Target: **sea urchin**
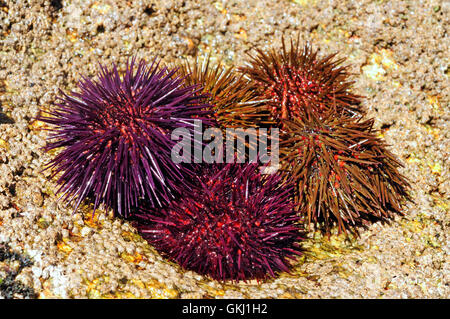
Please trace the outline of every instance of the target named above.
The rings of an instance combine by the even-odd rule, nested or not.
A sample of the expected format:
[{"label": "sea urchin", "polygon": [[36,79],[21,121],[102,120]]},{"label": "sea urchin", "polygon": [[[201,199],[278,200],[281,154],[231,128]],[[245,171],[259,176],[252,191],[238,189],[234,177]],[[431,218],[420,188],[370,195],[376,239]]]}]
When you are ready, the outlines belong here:
[{"label": "sea urchin", "polygon": [[220,61],[214,66],[210,56],[202,58],[197,57],[193,64],[186,62],[180,65],[178,73],[185,81],[186,85],[198,85],[204,89],[200,92],[208,95],[208,103],[210,103],[213,110],[214,118],[223,129],[230,128],[245,128],[271,124],[270,120],[270,113],[265,105],[258,97],[257,93],[250,84],[248,80],[244,78],[243,74],[238,73],[233,67],[225,67]]},{"label": "sea urchin", "polygon": [[204,165],[198,179],[198,187],[178,201],[173,201],[169,207],[159,210],[143,211],[143,215],[136,215],[141,219],[137,226],[143,237],[147,239],[160,253],[177,262],[183,267],[211,277],[217,280],[232,280],[261,279],[272,276],[279,271],[288,271],[290,267],[289,260],[300,254],[299,242],[301,238],[299,219],[289,198],[292,187],[287,184],[280,183],[279,175],[261,175],[256,164],[226,164],[222,165]]},{"label": "sea urchin", "polygon": [[285,121],[286,135],[280,145],[280,159],[283,172],[297,183],[295,201],[298,211],[307,217],[307,221],[328,232],[335,223],[340,231],[347,231],[357,233],[357,226],[366,226],[377,220],[387,221],[397,214],[401,214],[401,205],[408,196],[407,191],[409,185],[406,179],[399,173],[398,169],[401,165],[386,148],[384,142],[377,138],[373,129],[373,120],[363,120],[346,117],[337,117],[332,113],[320,120],[315,118],[293,121]]},{"label": "sea urchin", "polygon": [[298,40],[295,44],[292,40],[288,51],[283,38],[281,52],[274,49],[267,53],[257,49],[258,54],[252,57],[248,67],[241,67],[241,71],[248,76],[255,90],[259,93],[260,97],[268,100],[268,106],[275,120],[284,119],[291,120],[308,117],[313,114],[318,117],[334,108],[338,113],[349,116],[361,116],[364,112],[360,104],[360,97],[350,92],[351,83],[349,79],[348,66],[342,66],[344,59],[335,59],[336,53],[322,58],[318,58],[318,52],[313,50],[308,44],[301,48]]},{"label": "sea urchin", "polygon": [[47,167],[53,169],[53,176],[61,173],[57,181],[61,186],[57,192],[63,191],[62,197],[70,201],[77,200],[75,210],[86,196],[94,198],[94,209],[100,204],[104,204],[123,217],[127,217],[140,198],[145,198],[154,206],[160,206],[168,202],[179,187],[185,183],[188,169],[171,161],[171,149],[174,143],[170,137],[171,131],[181,126],[192,130],[192,119],[200,119],[208,114],[208,105],[203,103],[203,97],[196,93],[197,88],[185,86],[181,78],[173,76],[176,70],[159,69],[159,63],[153,62],[149,67],[143,59],[136,65],[134,58],[127,65],[122,78],[115,64],[111,70],[101,65],[97,81],[83,77],[78,85],[80,93],[72,92],[70,96],[62,92],[56,107],[49,112],[50,116],[41,116],[40,120],[52,125],[46,150],[62,149],[60,153],[50,161]]}]

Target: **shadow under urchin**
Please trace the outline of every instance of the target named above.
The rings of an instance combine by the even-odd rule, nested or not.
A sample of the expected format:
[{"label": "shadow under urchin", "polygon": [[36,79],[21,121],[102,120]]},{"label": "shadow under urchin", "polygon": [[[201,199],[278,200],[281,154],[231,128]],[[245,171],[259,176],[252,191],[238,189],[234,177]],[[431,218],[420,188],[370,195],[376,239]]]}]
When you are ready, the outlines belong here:
[{"label": "shadow under urchin", "polygon": [[159,69],[159,64],[155,60],[149,66],[143,59],[136,64],[135,58],[128,62],[122,77],[115,64],[109,69],[101,65],[97,80],[92,80],[84,76],[78,85],[79,91],[68,94],[61,92],[55,107],[48,112],[49,116],[40,116],[40,120],[51,125],[46,151],[62,149],[45,168],[52,170],[52,177],[60,174],[56,182],[61,185],[57,192],[63,192],[61,197],[71,202],[76,201],[75,210],[85,198],[93,198],[94,210],[101,204],[113,209],[115,214],[127,218],[142,198],[153,206],[162,206],[170,201],[181,188],[190,188],[188,177],[192,175],[191,169],[186,165],[174,163],[171,158],[171,150],[175,142],[171,140],[170,133],[177,128],[186,128],[193,131],[193,118],[209,123],[210,106],[205,102],[203,94],[196,94],[199,88],[192,86],[186,87],[180,77],[174,76],[176,70]]}]

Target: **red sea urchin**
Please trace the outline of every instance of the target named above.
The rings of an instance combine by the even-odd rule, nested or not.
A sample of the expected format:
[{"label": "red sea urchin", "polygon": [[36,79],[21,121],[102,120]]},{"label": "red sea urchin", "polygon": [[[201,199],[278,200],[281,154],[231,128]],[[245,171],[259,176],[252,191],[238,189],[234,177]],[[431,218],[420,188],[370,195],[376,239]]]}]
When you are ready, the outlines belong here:
[{"label": "red sea urchin", "polygon": [[386,149],[383,141],[377,138],[372,128],[373,120],[363,120],[346,117],[338,117],[332,113],[319,120],[314,117],[309,119],[293,121],[285,121],[286,134],[280,144],[280,158],[282,169],[286,175],[295,180],[297,185],[295,199],[299,212],[305,215],[308,223],[312,222],[317,228],[321,228],[329,233],[332,225],[337,223],[339,232],[348,230],[353,233],[357,233],[357,226],[366,226],[375,221],[386,221],[393,218],[394,214],[401,214],[401,205],[404,199],[408,198],[407,189],[409,185],[407,181],[397,170],[401,165],[390,152]]},{"label": "red sea urchin", "polygon": [[277,174],[269,175],[261,175],[256,164],[227,164],[225,165],[204,165],[198,179],[199,186],[178,201],[173,201],[170,206],[161,210],[145,210],[142,215],[136,215],[141,219],[137,226],[142,236],[150,242],[160,253],[177,262],[186,269],[192,270],[217,280],[234,280],[261,279],[272,276],[279,271],[289,271],[290,265],[289,260],[300,254],[299,242],[301,236],[298,216],[294,211],[289,198],[292,187],[287,184],[280,183],[280,178]]},{"label": "red sea urchin", "polygon": [[182,79],[174,76],[176,70],[159,69],[159,63],[153,62],[149,67],[143,59],[136,66],[134,58],[126,66],[126,70],[122,79],[115,64],[111,70],[101,65],[97,81],[84,77],[78,84],[80,93],[72,92],[70,96],[62,92],[55,109],[49,112],[50,116],[41,116],[40,120],[52,125],[46,151],[62,148],[61,152],[47,165],[47,169],[51,168],[54,176],[61,173],[57,181],[61,186],[58,191],[62,191],[64,199],[77,200],[75,208],[87,197],[94,197],[94,210],[100,203],[112,208],[114,212],[126,218],[140,198],[145,198],[154,206],[161,206],[169,201],[180,185],[184,186],[189,169],[171,161],[171,149],[174,143],[170,137],[171,131],[179,127],[193,129],[192,119],[200,119],[209,112],[202,96],[195,93],[197,88],[184,86]]},{"label": "red sea urchin", "polygon": [[364,113],[360,103],[360,97],[349,91],[352,82],[348,81],[349,74],[347,71],[348,67],[341,65],[344,59],[335,60],[336,53],[322,58],[318,58],[318,52],[313,50],[308,44],[301,49],[298,42],[291,41],[291,49],[287,50],[283,38],[281,52],[274,49],[267,53],[257,49],[258,54],[251,58],[250,64],[246,67],[242,67],[241,71],[249,77],[254,88],[262,98],[267,98],[271,113],[275,120],[284,119],[294,120],[296,118],[304,118],[314,114],[318,117],[334,107],[338,113],[350,116],[358,116]]}]

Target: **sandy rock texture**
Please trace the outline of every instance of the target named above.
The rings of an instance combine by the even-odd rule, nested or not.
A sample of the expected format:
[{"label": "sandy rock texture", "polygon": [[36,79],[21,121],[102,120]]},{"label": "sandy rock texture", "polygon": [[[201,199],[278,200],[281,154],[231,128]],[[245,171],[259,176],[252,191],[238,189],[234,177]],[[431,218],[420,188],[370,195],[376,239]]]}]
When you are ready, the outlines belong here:
[{"label": "sandy rock texture", "polygon": [[[433,0],[413,1],[362,0],[356,1],[295,0],[197,1],[165,0],[138,1],[87,0],[0,0],[0,298],[115,298],[186,298],[190,297],[211,298],[450,298],[449,229],[449,202],[450,192],[449,169],[450,132],[449,123],[449,51],[450,2]],[[130,56],[152,60],[156,55],[167,62],[209,53],[228,64],[242,65],[256,46],[263,49],[280,46],[282,36],[288,39],[292,36],[311,43],[326,55],[336,51],[352,65],[356,93],[366,96],[364,104],[392,150],[406,166],[401,170],[411,181],[413,202],[406,204],[404,217],[398,218],[389,225],[376,224],[361,232],[361,237],[350,239],[335,235],[328,239],[312,233],[305,243],[306,254],[298,260],[292,273],[260,283],[222,284],[183,269],[163,258],[139,236],[129,223],[111,217],[110,212],[100,211],[92,217],[92,207],[86,205],[75,214],[55,196],[57,186],[42,169],[52,156],[41,151],[47,135],[41,122],[34,120],[40,109],[50,108],[59,90],[73,90],[81,75],[94,76],[99,62],[108,65],[115,61],[122,67]]]}]

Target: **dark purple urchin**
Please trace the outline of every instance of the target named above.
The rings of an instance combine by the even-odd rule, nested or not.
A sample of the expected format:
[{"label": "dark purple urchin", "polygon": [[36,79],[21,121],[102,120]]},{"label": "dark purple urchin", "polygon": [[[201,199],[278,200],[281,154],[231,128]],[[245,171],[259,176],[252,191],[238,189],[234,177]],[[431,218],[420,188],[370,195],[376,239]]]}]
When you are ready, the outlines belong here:
[{"label": "dark purple urchin", "polygon": [[305,215],[306,221],[329,233],[332,226],[337,224],[339,231],[348,231],[358,234],[357,226],[366,226],[376,221],[388,221],[398,214],[402,214],[401,206],[405,200],[409,198],[407,191],[409,187],[408,181],[398,170],[401,165],[392,153],[387,150],[384,142],[376,136],[373,127],[373,120],[357,120],[353,118],[336,116],[332,113],[319,120],[315,118],[283,122],[286,129],[280,147],[280,160],[282,171],[288,178],[296,181],[296,189],[294,200],[300,213]]},{"label": "dark purple urchin", "polygon": [[54,176],[61,173],[57,181],[61,186],[58,192],[63,191],[63,199],[76,200],[75,210],[85,198],[90,197],[94,199],[94,210],[100,203],[112,208],[114,212],[124,217],[128,217],[132,208],[137,205],[139,198],[145,198],[152,206],[160,206],[168,202],[180,188],[186,186],[186,177],[190,172],[187,167],[174,163],[171,158],[171,149],[175,142],[171,140],[170,134],[174,129],[182,127],[193,129],[193,119],[207,120],[201,117],[208,115],[209,105],[204,104],[204,97],[197,94],[197,89],[193,87],[185,87],[181,78],[173,76],[176,70],[159,69],[159,63],[153,62],[149,67],[143,59],[136,65],[134,58],[127,65],[122,78],[114,64],[111,70],[101,65],[97,81],[84,77],[78,84],[80,93],[73,92],[69,95],[62,92],[56,107],[49,112],[50,116],[41,116],[40,120],[52,125],[49,141],[46,147],[46,151],[61,148],[61,152],[48,164],[47,169],[51,168]]},{"label": "dark purple urchin", "polygon": [[335,59],[336,53],[322,58],[318,58],[318,52],[313,50],[308,44],[300,48],[299,40],[295,44],[292,40],[288,51],[283,38],[281,51],[273,49],[267,53],[257,49],[258,54],[252,57],[248,67],[241,67],[241,71],[248,76],[255,92],[259,92],[260,97],[268,100],[268,106],[275,120],[284,119],[291,120],[308,117],[313,113],[317,118],[334,108],[338,113],[349,116],[360,116],[365,113],[361,105],[360,96],[354,94],[350,91],[352,82],[349,81],[348,66],[341,66],[345,59]]},{"label": "dark purple urchin", "polygon": [[217,280],[233,280],[262,279],[274,275],[280,271],[290,271],[290,260],[300,253],[299,242],[301,238],[298,214],[293,211],[293,205],[289,199],[292,185],[280,183],[279,175],[261,175],[255,164],[225,164],[219,165],[203,166],[198,179],[198,187],[191,192],[186,192],[180,201],[173,201],[170,206],[161,210],[143,210],[143,215],[137,215],[140,219],[137,227],[143,237],[149,241],[161,254],[177,262],[183,267],[211,277]]}]

